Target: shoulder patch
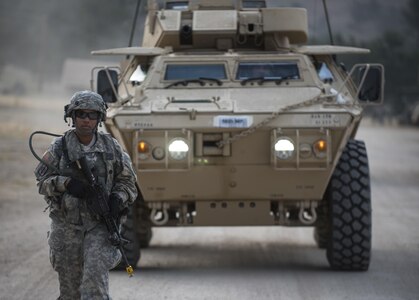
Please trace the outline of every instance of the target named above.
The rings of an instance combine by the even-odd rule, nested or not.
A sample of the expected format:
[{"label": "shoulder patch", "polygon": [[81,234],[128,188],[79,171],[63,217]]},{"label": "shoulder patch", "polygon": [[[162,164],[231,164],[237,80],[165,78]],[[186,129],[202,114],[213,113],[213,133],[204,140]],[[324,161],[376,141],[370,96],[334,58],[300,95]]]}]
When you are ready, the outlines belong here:
[{"label": "shoulder patch", "polygon": [[[46,173],[47,175],[48,168],[49,167],[45,164],[41,162],[40,162],[35,170],[35,173],[39,176],[44,176]],[[42,159],[42,161],[47,162],[45,163],[51,164],[53,161],[54,160],[50,152],[46,152],[43,156]]]},{"label": "shoulder patch", "polygon": [[48,167],[45,164],[41,163],[40,163],[36,169],[35,172],[39,177],[46,175],[47,171],[48,171]]}]

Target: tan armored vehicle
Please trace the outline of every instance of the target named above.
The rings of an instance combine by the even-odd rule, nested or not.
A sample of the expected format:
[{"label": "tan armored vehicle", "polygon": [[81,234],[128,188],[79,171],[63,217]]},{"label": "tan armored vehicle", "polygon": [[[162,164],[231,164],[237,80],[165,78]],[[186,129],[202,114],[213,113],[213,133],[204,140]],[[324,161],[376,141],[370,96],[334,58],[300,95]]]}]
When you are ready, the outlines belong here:
[{"label": "tan armored vehicle", "polygon": [[107,67],[97,68],[92,74],[98,79],[92,84],[109,104],[106,128],[125,148],[133,160],[138,176],[138,184],[142,194],[124,229],[126,237],[134,241],[127,250],[134,266],[139,258],[139,247],[147,247],[151,237],[151,227],[174,226],[312,226],[318,246],[325,249],[331,268],[347,270],[368,270],[371,252],[371,198],[368,160],[364,143],[355,139],[364,105],[381,103],[383,95],[383,67],[375,64],[356,65],[349,73],[335,61],[336,55],[369,53],[367,49],[333,46],[304,46],[308,37],[307,14],[303,8],[269,8],[264,1],[197,0],[193,1],[165,1],[163,8],[154,1],[149,1],[142,46],[95,51],[95,55],[121,55],[125,59],[118,68]]}]

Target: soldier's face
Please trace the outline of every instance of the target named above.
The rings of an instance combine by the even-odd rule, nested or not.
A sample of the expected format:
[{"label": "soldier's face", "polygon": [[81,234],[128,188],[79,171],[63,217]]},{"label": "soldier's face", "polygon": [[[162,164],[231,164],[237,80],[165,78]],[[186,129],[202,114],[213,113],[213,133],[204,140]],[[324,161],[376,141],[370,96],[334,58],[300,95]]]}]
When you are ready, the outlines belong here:
[{"label": "soldier's face", "polygon": [[75,113],[75,125],[77,134],[81,135],[82,136],[86,136],[93,135],[94,132],[97,125],[99,121],[100,114],[98,112],[91,110],[77,110]]}]

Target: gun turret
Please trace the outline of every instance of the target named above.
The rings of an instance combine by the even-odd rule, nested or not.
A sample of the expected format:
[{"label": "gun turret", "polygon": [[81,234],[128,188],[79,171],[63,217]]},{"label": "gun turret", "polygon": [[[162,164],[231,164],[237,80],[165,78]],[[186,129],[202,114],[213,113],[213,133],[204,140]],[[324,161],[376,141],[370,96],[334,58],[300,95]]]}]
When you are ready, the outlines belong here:
[{"label": "gun turret", "polygon": [[265,0],[251,1],[242,0],[237,2],[230,0],[196,0],[182,1],[166,0],[164,6],[160,8],[155,0],[148,0],[148,14],[145,24],[142,47],[171,47],[175,50],[190,49],[211,49],[224,50],[238,48],[269,50],[279,50],[288,49],[291,44],[303,44],[307,42],[308,34],[307,11],[302,8],[267,8]]}]

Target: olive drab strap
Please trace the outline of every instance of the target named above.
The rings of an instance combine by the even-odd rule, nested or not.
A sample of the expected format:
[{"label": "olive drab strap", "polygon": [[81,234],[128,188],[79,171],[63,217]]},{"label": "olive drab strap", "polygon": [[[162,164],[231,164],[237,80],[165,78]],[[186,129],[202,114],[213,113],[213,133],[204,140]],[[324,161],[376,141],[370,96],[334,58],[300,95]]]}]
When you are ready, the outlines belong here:
[{"label": "olive drab strap", "polygon": [[69,159],[68,150],[66,141],[65,137],[65,133],[62,137],[62,149],[64,157],[67,163],[69,163],[70,160]]},{"label": "olive drab strap", "polygon": [[115,156],[113,144],[112,138],[107,135],[102,135],[105,147],[104,158],[105,161],[109,161],[110,160],[114,161],[115,160]]}]

